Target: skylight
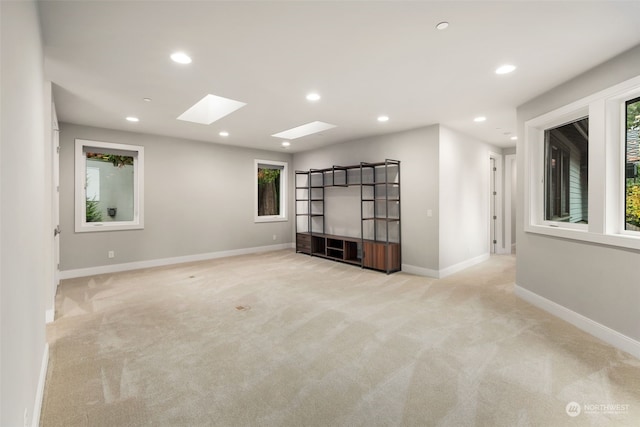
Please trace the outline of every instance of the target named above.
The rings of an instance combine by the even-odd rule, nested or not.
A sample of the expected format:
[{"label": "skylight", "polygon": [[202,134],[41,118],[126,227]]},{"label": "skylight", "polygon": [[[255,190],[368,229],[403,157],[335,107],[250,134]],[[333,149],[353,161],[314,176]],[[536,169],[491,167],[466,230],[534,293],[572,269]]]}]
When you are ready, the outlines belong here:
[{"label": "skylight", "polygon": [[324,122],[318,121],[314,121],[297,127],[274,134],[272,136],[285,139],[295,139],[316,133],[336,127],[336,125],[330,124]]},{"label": "skylight", "polygon": [[176,119],[186,121],[208,125],[222,118],[246,105],[246,103],[210,94],[208,94]]}]

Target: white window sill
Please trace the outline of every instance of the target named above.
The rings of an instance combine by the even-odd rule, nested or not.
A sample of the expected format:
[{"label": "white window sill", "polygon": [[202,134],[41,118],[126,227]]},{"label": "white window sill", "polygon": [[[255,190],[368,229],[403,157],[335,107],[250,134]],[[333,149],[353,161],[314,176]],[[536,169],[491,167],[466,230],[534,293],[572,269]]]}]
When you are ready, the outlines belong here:
[{"label": "white window sill", "polygon": [[122,222],[118,222],[86,223],[75,227],[75,232],[79,233],[88,232],[120,231],[125,230],[131,230],[144,229],[144,224],[138,223],[139,222],[134,223],[127,221]]},{"label": "white window sill", "polygon": [[626,249],[640,250],[640,233],[625,232],[618,234],[601,234],[590,232],[587,230],[579,230],[546,225],[535,225],[531,224],[525,227],[525,232],[555,237],[572,240],[580,241]]},{"label": "white window sill", "polygon": [[254,220],[255,223],[276,222],[284,222],[288,221],[288,217],[276,216],[261,216],[259,217],[255,217]]}]

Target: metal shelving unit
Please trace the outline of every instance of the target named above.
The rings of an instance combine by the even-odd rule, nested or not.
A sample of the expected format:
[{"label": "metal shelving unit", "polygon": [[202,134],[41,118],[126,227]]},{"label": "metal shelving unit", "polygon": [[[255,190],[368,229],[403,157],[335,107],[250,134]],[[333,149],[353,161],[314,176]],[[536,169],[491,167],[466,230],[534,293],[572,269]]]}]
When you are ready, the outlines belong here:
[{"label": "metal shelving unit", "polygon": [[380,269],[390,273],[401,269],[401,241],[400,178],[400,161],[387,158],[384,162],[374,163],[360,162],[361,215],[361,235],[364,254],[363,259],[363,267]]},{"label": "metal shelving unit", "polygon": [[[384,271],[388,274],[401,269],[400,187],[400,161],[388,159],[383,162],[375,163],[362,162],[358,165],[348,166],[334,166],[324,169],[311,169],[307,171],[296,171],[296,251],[361,266],[361,267]],[[360,238],[325,234],[325,188],[360,186]]]}]

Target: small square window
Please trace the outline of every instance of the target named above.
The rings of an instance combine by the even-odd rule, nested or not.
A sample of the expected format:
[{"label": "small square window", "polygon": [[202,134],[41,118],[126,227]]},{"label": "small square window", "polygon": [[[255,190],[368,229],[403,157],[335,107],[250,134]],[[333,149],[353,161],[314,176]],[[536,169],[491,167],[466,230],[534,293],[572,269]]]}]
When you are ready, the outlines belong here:
[{"label": "small square window", "polygon": [[75,232],[109,231],[140,229],[144,228],[143,201],[143,178],[144,148],[140,146],[76,139],[75,165],[76,169],[75,196]]}]

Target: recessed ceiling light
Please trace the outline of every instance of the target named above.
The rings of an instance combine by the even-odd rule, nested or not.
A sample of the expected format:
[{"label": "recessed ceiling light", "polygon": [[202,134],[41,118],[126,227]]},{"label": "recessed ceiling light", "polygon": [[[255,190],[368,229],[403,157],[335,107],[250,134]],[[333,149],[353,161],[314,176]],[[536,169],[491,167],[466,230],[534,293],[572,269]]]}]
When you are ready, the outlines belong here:
[{"label": "recessed ceiling light", "polygon": [[513,65],[509,64],[505,64],[503,65],[502,65],[495,70],[495,73],[500,75],[505,74],[507,74],[512,72],[517,68]]},{"label": "recessed ceiling light", "polygon": [[182,64],[189,64],[193,61],[192,60],[186,53],[182,52],[176,52],[170,55],[171,58],[174,62]]},{"label": "recessed ceiling light", "polygon": [[387,122],[389,119],[389,117],[385,115],[382,115],[377,118],[377,120],[380,122]]},{"label": "recessed ceiling light", "polygon": [[510,138],[512,141],[515,141],[519,138],[517,136],[513,136]]},{"label": "recessed ceiling light", "polygon": [[210,124],[246,105],[246,103],[210,94],[208,94],[176,119],[180,120],[209,125]]},{"label": "recessed ceiling light", "polygon": [[474,122],[482,122],[486,121],[486,117],[482,116],[479,116],[479,117],[474,118]]},{"label": "recessed ceiling light", "polygon": [[317,93],[313,92],[315,93],[309,93],[306,97],[307,100],[312,101],[317,101],[321,99],[321,96]]},{"label": "recessed ceiling light", "polygon": [[291,145],[290,142],[286,141],[284,141],[280,144],[284,147],[289,147]]},{"label": "recessed ceiling light", "polygon": [[126,120],[130,122],[139,122],[139,118],[131,116],[127,117],[126,116]]},{"label": "recessed ceiling light", "polygon": [[142,99],[146,102],[150,102],[153,100],[150,98],[144,98]]},{"label": "recessed ceiling light", "polygon": [[441,22],[436,25],[436,29],[440,30],[444,30],[444,29],[448,28],[449,24],[448,22],[444,21],[442,22]]},{"label": "recessed ceiling light", "polygon": [[229,136],[229,133],[226,131],[223,131],[219,132],[219,134],[220,136],[225,137]]},{"label": "recessed ceiling light", "polygon": [[323,131],[329,129],[336,127],[336,125],[318,121],[314,121],[297,127],[274,134],[272,136],[280,138],[289,139],[294,139],[302,137]]}]

